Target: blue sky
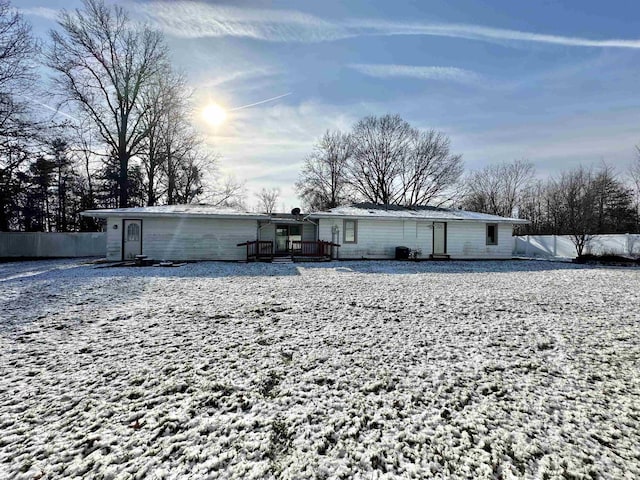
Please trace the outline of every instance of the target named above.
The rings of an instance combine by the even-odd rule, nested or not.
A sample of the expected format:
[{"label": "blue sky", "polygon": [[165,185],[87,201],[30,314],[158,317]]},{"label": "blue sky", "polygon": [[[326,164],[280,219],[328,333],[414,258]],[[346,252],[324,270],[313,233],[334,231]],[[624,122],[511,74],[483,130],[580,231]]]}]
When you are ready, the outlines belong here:
[{"label": "blue sky", "polygon": [[[256,203],[252,193],[263,187],[280,187],[284,209],[298,205],[294,184],[305,156],[312,150],[313,142],[327,129],[347,129],[363,115],[397,113],[417,127],[440,129],[449,135],[454,153],[462,153],[468,170],[492,163],[526,158],[536,165],[539,176],[550,175],[579,164],[608,163],[622,173],[635,156],[635,145],[640,143],[640,97],[637,93],[640,74],[640,32],[636,29],[640,3],[627,1],[494,1],[462,0],[422,1],[265,1],[240,0],[235,2],[120,2],[135,17],[165,31],[176,67],[186,74],[199,107],[214,101],[229,110],[283,95],[280,99],[229,112],[227,121],[216,129],[196,119],[209,145],[222,155],[220,169],[247,181],[249,205]],[[40,37],[55,25],[55,10],[80,4],[73,1],[22,0],[13,3],[24,11]]]}]

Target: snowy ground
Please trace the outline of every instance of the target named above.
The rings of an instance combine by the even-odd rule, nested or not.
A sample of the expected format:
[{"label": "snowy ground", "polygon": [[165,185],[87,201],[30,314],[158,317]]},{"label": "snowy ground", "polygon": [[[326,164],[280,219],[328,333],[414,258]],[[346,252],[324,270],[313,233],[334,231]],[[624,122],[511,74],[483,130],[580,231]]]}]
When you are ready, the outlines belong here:
[{"label": "snowy ground", "polygon": [[640,478],[640,269],[584,267],[546,262],[461,262],[439,263],[361,262],[286,265],[202,263],[176,268],[96,268],[61,260],[0,264],[0,478],[90,478],[103,479],[154,478],[449,478]]}]

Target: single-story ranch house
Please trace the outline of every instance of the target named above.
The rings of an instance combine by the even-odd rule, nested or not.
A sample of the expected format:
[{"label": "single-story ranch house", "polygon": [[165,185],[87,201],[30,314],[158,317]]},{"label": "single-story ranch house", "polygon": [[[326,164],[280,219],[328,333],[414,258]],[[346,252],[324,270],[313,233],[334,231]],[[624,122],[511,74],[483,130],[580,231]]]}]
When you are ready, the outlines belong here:
[{"label": "single-story ranch house", "polygon": [[204,205],[177,205],[94,210],[85,211],[81,215],[106,219],[107,239],[107,259],[114,261],[133,259],[137,254],[158,260],[218,260],[237,261],[251,259],[268,260],[278,256],[354,259],[385,259],[397,257],[397,247],[404,247],[418,253],[418,258],[485,259],[511,258],[513,245],[512,232],[514,224],[526,224],[526,220],[510,218],[453,209],[430,207],[416,207],[410,208],[369,204],[358,204],[307,214],[300,214],[297,208],[290,214],[261,214]]}]

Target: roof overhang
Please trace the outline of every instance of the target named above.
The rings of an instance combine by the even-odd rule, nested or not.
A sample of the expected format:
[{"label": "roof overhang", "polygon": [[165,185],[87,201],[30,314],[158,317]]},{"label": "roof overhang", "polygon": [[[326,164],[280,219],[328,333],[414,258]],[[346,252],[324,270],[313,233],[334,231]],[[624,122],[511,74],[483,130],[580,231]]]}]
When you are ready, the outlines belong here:
[{"label": "roof overhang", "polygon": [[279,218],[275,217],[275,218],[264,219],[266,224],[270,224],[293,225],[301,225],[305,223],[310,223],[310,222],[306,217],[300,220]]},{"label": "roof overhang", "polygon": [[268,216],[260,214],[245,214],[223,213],[169,212],[155,212],[133,211],[120,211],[104,209],[98,210],[89,210],[80,212],[80,216],[106,219],[107,218],[200,218],[250,220],[269,220]]},{"label": "roof overhang", "polygon": [[507,218],[503,217],[491,218],[464,218],[449,216],[451,217],[433,217],[405,215],[368,215],[325,213],[312,213],[306,217],[316,219],[346,219],[369,220],[382,221],[407,220],[429,222],[450,222],[473,223],[493,223],[516,224],[529,224],[530,221],[523,219]]}]

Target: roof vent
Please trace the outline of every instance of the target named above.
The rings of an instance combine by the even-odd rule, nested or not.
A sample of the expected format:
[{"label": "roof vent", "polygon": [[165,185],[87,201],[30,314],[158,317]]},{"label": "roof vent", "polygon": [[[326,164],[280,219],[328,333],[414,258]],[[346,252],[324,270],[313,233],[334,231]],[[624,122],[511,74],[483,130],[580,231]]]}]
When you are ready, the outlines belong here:
[{"label": "roof vent", "polygon": [[296,207],[291,210],[291,214],[296,216],[300,215],[301,211],[301,209]]}]

